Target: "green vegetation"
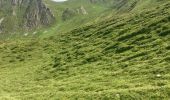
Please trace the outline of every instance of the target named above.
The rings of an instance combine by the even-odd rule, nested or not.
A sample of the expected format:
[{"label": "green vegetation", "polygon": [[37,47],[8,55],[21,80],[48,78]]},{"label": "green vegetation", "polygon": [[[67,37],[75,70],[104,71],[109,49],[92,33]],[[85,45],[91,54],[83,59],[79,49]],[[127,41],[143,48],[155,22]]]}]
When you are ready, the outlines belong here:
[{"label": "green vegetation", "polygon": [[[90,23],[96,21],[94,20],[98,21],[99,20],[95,18],[101,16],[103,17],[106,13],[111,13],[110,9],[109,11],[107,10],[111,8],[109,7],[107,2],[106,4],[102,2],[96,3],[90,3],[90,0],[70,0],[66,2],[62,3],[56,3],[49,0],[44,0],[45,3],[46,1],[47,6],[51,9],[55,16],[57,20],[57,21],[53,28],[46,31],[50,31],[50,35],[55,34],[56,32],[60,33],[61,32],[66,32],[70,31],[75,28],[79,28],[81,26],[88,25]],[[63,19],[62,16],[63,12],[68,8],[72,10],[75,10],[80,7],[83,6],[87,12],[88,13],[87,15],[79,14],[73,17],[67,19],[70,19],[66,21],[61,20]],[[40,36],[46,37],[48,35],[44,34]],[[72,12],[73,14],[70,15],[76,15]]]},{"label": "green vegetation", "polygon": [[[38,38],[29,37],[25,38],[4,40],[0,40],[0,99],[5,100],[73,100],[79,99],[92,100],[168,100],[170,97],[170,33],[170,1],[162,1],[156,0],[154,6],[149,9],[143,9],[141,5],[135,7],[133,11],[125,13],[121,13],[119,12],[115,15],[110,14],[102,20],[98,20],[89,24],[73,29],[72,31],[59,33],[49,29],[46,34],[51,34],[48,36],[44,34]],[[149,2],[140,2],[144,5]],[[148,0],[153,3],[154,0]],[[45,29],[40,31],[44,31]]]}]

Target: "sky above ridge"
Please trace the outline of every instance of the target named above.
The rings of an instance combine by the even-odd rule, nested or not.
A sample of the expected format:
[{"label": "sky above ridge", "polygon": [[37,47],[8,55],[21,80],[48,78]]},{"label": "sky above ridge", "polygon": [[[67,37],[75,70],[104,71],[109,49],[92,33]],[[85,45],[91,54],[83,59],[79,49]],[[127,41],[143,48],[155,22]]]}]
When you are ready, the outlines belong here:
[{"label": "sky above ridge", "polygon": [[63,2],[68,0],[51,0],[57,2]]}]

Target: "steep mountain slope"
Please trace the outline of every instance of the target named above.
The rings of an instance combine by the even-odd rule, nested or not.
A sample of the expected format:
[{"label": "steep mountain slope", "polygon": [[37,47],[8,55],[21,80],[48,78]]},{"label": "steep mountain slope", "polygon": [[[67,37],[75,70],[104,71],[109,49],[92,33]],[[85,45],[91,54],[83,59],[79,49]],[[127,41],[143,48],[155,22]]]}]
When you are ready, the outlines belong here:
[{"label": "steep mountain slope", "polygon": [[149,9],[144,9],[137,13],[126,13],[112,16],[93,24],[81,27],[82,28],[75,29],[70,32],[64,33],[57,33],[53,36],[47,38],[41,39],[28,38],[15,41],[12,40],[0,41],[0,47],[0,98],[9,100],[14,99],[24,100],[27,99],[33,99],[37,100],[48,99],[52,100],[61,99],[65,100],[85,99],[106,100],[110,99],[117,100],[136,100],[157,99],[166,100],[170,98],[170,66],[170,23],[170,1],[160,2],[159,6],[154,6]]},{"label": "steep mountain slope", "polygon": [[[117,15],[125,13],[140,13],[144,9],[148,9],[148,8],[152,9],[152,7],[159,6],[159,5],[165,3],[163,2],[167,2],[167,0],[68,0],[67,2],[57,3],[53,2],[49,0],[44,0],[49,8],[51,8],[51,9],[55,16],[57,20],[57,24],[52,28],[49,30],[48,29],[43,32],[43,31],[39,33],[46,33],[40,36],[46,37],[47,36],[46,31],[49,31],[50,34],[51,35],[55,34],[56,32],[60,33],[61,32],[67,32],[75,28],[77,28],[81,26],[87,25],[94,22],[97,22],[106,18],[108,18],[108,15],[113,16],[113,15]],[[79,10],[82,6],[83,8],[87,14],[77,14],[77,10]]]},{"label": "steep mountain slope", "polygon": [[1,21],[0,22],[0,29],[1,33],[5,33],[17,31],[24,29],[24,30],[26,29],[31,30],[29,29],[34,29],[38,27],[45,26],[52,24],[54,21],[54,17],[49,8],[48,9],[42,1],[43,0],[0,0],[0,17]]},{"label": "steep mountain slope", "polygon": [[51,8],[51,9],[55,16],[57,20],[57,22],[55,26],[55,31],[53,33],[57,31],[58,32],[67,32],[75,28],[77,28],[84,25],[89,23],[94,20],[95,20],[95,18],[100,16],[106,9],[107,11],[109,7],[106,3],[100,2],[102,3],[91,3],[90,0],[69,0],[65,2],[59,3],[54,2],[49,0],[44,0],[48,7]]}]

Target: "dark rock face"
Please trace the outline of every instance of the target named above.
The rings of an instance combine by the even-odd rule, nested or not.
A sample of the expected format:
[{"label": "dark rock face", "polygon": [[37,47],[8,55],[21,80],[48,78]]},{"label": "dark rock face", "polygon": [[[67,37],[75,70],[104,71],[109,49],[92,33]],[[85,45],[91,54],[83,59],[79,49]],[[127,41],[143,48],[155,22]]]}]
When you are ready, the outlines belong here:
[{"label": "dark rock face", "polygon": [[113,8],[119,11],[121,11],[125,12],[133,10],[136,6],[139,1],[140,0],[130,0],[132,1],[126,0],[114,0],[113,3]]},{"label": "dark rock face", "polygon": [[87,15],[88,13],[84,7],[82,6],[81,6],[77,8],[67,8],[63,11],[62,16],[62,20],[64,21],[68,20],[77,15]]},{"label": "dark rock face", "polygon": [[[21,29],[22,26],[24,29],[34,29],[41,26],[47,26],[53,23],[55,19],[52,13],[49,8],[47,8],[45,4],[41,1],[43,0],[0,0],[0,11],[3,13],[0,15],[0,19],[3,18],[5,19],[2,21],[7,21],[5,22],[1,22],[1,23],[3,26],[8,28],[9,20],[15,20],[15,23],[10,23],[17,27],[18,25]],[[6,16],[11,16],[7,18]],[[5,25],[2,24],[5,23]]]},{"label": "dark rock face", "polygon": [[24,15],[25,21],[25,23],[26,27],[30,27],[29,28],[37,26],[40,24],[43,25],[49,25],[53,22],[54,18],[54,17],[49,8],[48,8],[43,4],[41,0],[32,0],[32,3],[31,0],[30,1],[28,7],[27,6],[26,11]]},{"label": "dark rock face", "polygon": [[110,5],[108,6],[111,7],[113,9],[117,10],[119,12],[127,12],[133,10],[136,6],[140,0],[89,0],[91,4],[92,2],[93,4],[97,3]]},{"label": "dark rock face", "polygon": [[68,20],[76,15],[76,11],[73,9],[67,8],[63,11],[62,16],[62,20],[64,21]]}]

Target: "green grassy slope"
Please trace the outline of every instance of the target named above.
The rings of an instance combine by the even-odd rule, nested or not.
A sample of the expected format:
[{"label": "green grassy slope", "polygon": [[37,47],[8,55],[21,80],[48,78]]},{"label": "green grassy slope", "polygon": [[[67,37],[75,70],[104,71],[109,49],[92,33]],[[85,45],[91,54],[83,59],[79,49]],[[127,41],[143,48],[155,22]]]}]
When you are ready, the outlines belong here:
[{"label": "green grassy slope", "polygon": [[138,13],[130,13],[118,15],[115,15],[99,22],[72,30],[71,32],[56,34],[50,37],[39,39],[28,38],[15,41],[5,40],[0,42],[0,99],[15,100],[53,100],[60,99],[67,100],[84,99],[107,100],[111,99],[116,100],[158,100],[166,100],[170,98],[170,67],[169,69],[170,56],[170,3],[166,2],[152,8],[143,10]]},{"label": "green grassy slope", "polygon": [[[16,39],[24,37],[30,37],[30,36],[34,37],[39,36],[44,38],[45,37],[51,36],[55,34],[56,32],[58,33],[63,32],[67,32],[75,28],[77,28],[81,26],[83,26],[92,22],[95,20],[98,21],[95,19],[101,15],[105,15],[107,9],[107,13],[111,13],[112,11],[113,10],[108,10],[110,6],[109,7],[107,3],[105,4],[99,2],[99,3],[92,4],[89,0],[70,0],[66,2],[58,3],[54,2],[50,0],[43,0],[46,5],[47,6],[48,6],[54,15],[56,19],[55,24],[54,24],[49,27],[39,27],[39,28],[35,30],[23,31],[17,29],[20,27],[14,28],[12,25],[10,20],[8,23],[5,24],[9,26],[9,28],[5,28],[9,31],[10,26],[18,31],[13,30],[12,32],[10,31],[11,34],[0,34],[0,39],[12,39],[16,38]],[[76,10],[76,9],[81,7],[82,5],[88,13],[87,15],[78,14],[69,20],[65,21],[62,20],[62,14],[65,9],[68,8]],[[16,22],[21,22],[23,21],[19,21],[23,18],[17,17]],[[10,17],[9,19],[15,19]],[[26,36],[24,35],[27,34]],[[21,13],[20,11],[19,13]],[[4,15],[3,13],[2,15]],[[33,34],[34,33],[36,34]]]},{"label": "green grassy slope", "polygon": [[[103,16],[106,12],[106,11],[110,13],[112,12],[111,10],[107,11],[107,10],[111,8],[110,7],[107,2],[106,4],[104,3],[90,3],[90,0],[70,0],[66,2],[58,3],[48,0],[44,0],[44,1],[50,9],[51,9],[55,16],[57,20],[56,21],[56,25],[51,29],[47,29],[48,32],[49,30],[51,34],[55,34],[57,32],[67,32],[75,28],[77,28],[81,26],[83,26],[92,22],[93,21],[103,13]],[[63,11],[67,8],[74,9],[74,10],[81,7],[82,6],[84,7],[88,14],[86,15],[80,15],[82,14],[77,15],[72,18],[68,19],[70,20],[64,21],[62,19],[62,15]],[[40,36],[46,37],[46,34],[44,34]],[[50,30],[55,30],[53,31]]]},{"label": "green grassy slope", "polygon": [[[44,1],[54,14],[57,20],[56,19],[56,23],[52,28],[46,29],[40,29],[40,33],[39,31],[41,37],[45,37],[50,36],[56,33],[65,32],[71,31],[72,29],[81,27],[82,26],[94,23],[95,22],[97,22],[106,18],[108,18],[108,15],[112,16],[114,15],[118,15],[122,13],[127,13],[131,12],[135,13],[139,13],[143,10],[140,9],[146,9],[154,7],[159,5],[165,2],[167,2],[167,0],[156,1],[154,0],[145,0],[147,1],[139,0],[132,0],[128,1],[122,0],[105,0],[105,2],[90,3],[90,0],[70,0],[66,2],[58,3],[48,0],[44,0]],[[63,11],[67,8],[74,9],[81,7],[79,6],[83,6],[88,13],[87,15],[77,15],[72,18],[69,19],[71,20],[63,21],[62,20],[62,15]],[[48,31],[48,34],[46,34],[46,31]],[[97,0],[99,1],[101,0]],[[153,6],[150,6],[151,5]],[[43,33],[45,34],[42,34]]]}]

